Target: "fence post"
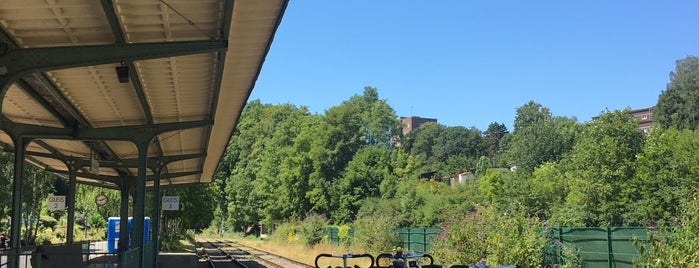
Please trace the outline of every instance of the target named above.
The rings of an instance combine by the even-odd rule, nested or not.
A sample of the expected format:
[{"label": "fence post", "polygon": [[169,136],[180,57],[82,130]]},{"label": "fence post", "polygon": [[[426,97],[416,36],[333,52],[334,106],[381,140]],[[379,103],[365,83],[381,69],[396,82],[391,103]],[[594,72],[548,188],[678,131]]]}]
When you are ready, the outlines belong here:
[{"label": "fence post", "polygon": [[612,254],[613,256],[612,249],[612,242],[611,231],[611,227],[606,227],[607,234],[607,238],[608,256],[608,267],[611,268],[612,268]]},{"label": "fence post", "polygon": [[562,245],[558,247],[557,262],[560,264],[562,264],[563,260],[562,253],[563,246],[565,245],[563,242],[563,231],[562,227],[558,227],[558,240],[561,244]]},{"label": "fence post", "polygon": [[423,253],[427,252],[427,227],[423,228],[422,229],[422,251]]}]

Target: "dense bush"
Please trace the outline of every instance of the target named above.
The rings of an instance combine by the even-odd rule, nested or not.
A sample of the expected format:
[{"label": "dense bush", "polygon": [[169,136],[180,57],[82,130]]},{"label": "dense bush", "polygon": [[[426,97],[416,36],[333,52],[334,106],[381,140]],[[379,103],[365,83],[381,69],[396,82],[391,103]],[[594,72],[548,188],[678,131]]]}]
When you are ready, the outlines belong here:
[{"label": "dense bush", "polygon": [[50,216],[45,215],[41,215],[39,219],[39,224],[40,222],[41,227],[46,228],[50,228],[53,232],[53,229],[55,229],[58,223],[58,220]]},{"label": "dense bush", "polygon": [[296,233],[296,227],[298,223],[294,222],[286,222],[280,224],[276,226],[273,232],[270,237],[271,240],[277,242],[284,244],[285,243],[295,242],[298,241],[298,237]]},{"label": "dense bush", "polygon": [[354,223],[354,236],[352,237],[353,245],[360,247],[370,254],[376,254],[388,251],[400,245],[400,241],[398,235],[394,230],[395,227],[391,218],[386,215],[378,215],[374,217],[366,217],[358,218]]},{"label": "dense bush", "polygon": [[[684,209],[686,217],[672,228],[649,228],[649,240],[646,242],[637,242],[637,246],[639,250],[639,258],[634,264],[638,267],[699,267],[699,226],[699,201],[696,196],[691,201],[687,203]],[[660,226],[666,226],[661,223]]]},{"label": "dense bush", "polygon": [[499,213],[493,206],[479,206],[473,211],[455,214],[441,226],[441,232],[437,239],[432,243],[432,253],[436,260],[446,264],[476,264],[483,256],[487,256],[487,265],[502,265],[515,264],[521,267],[537,267],[543,263],[543,250],[546,241],[539,231],[543,224],[538,219],[526,217],[515,213]]},{"label": "dense bush", "polygon": [[299,224],[299,231],[300,239],[304,245],[308,246],[312,246],[319,243],[323,240],[324,235],[325,235],[323,231],[328,222],[322,215],[311,213]]},{"label": "dense bush", "polygon": [[338,236],[341,245],[350,245],[352,240],[351,233],[351,226],[347,225],[342,225],[337,228],[338,230]]}]

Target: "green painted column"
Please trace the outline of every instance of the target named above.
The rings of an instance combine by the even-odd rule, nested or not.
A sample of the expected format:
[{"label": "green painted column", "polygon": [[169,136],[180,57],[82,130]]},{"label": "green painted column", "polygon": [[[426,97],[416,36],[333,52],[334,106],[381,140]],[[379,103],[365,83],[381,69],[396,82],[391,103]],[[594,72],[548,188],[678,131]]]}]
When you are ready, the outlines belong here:
[{"label": "green painted column", "polygon": [[120,213],[120,224],[119,233],[118,252],[120,256],[127,251],[129,239],[128,223],[128,219],[129,199],[130,184],[127,183],[124,177],[121,187],[120,185],[121,190]]},{"label": "green painted column", "polygon": [[67,220],[66,243],[69,244],[74,243],[74,234],[75,212],[75,204],[76,186],[77,168],[74,161],[70,160],[66,162],[69,172],[68,185],[67,208]]},{"label": "green painted column", "polygon": [[160,207],[161,203],[160,202],[160,177],[163,166],[159,161],[158,166],[154,171],[154,175],[152,193],[152,205],[151,234],[152,232],[151,239],[152,254],[151,258],[150,263],[153,268],[157,267],[157,261],[159,253],[159,235]]},{"label": "green painted column", "polygon": [[139,248],[138,259],[139,257],[139,267],[143,267],[144,261],[143,263],[144,256],[143,252],[144,228],[145,206],[146,175],[147,163],[147,152],[149,143],[148,141],[144,142],[135,142],[138,149],[138,174],[136,179],[133,218],[133,226],[132,249]]},{"label": "green painted column", "polygon": [[18,137],[20,138],[13,138],[14,146],[14,174],[12,190],[13,190],[12,199],[12,214],[10,238],[11,240],[11,249],[10,251],[11,255],[8,259],[8,268],[19,268],[19,264],[20,258],[19,254],[21,251],[21,221],[22,199],[22,189],[24,170],[23,171],[24,157],[27,145],[30,141],[30,139]]}]

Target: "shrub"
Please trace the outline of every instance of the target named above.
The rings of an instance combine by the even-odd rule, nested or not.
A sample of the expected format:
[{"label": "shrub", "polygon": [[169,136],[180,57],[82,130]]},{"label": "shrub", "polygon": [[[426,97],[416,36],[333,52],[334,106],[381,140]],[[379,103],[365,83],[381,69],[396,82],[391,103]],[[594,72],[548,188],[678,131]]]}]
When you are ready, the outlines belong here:
[{"label": "shrub", "polygon": [[444,223],[441,227],[441,233],[432,244],[432,253],[436,260],[449,264],[476,264],[483,256],[487,256],[488,265],[502,265],[515,264],[521,267],[537,267],[543,263],[543,250],[546,241],[539,231],[542,226],[541,222],[537,219],[511,213],[499,213],[494,207],[488,206],[476,207],[475,211],[452,215],[451,220]]},{"label": "shrub", "polygon": [[324,235],[323,228],[327,225],[328,221],[322,215],[314,213],[310,213],[300,224],[299,229],[300,240],[307,246],[312,246],[319,243],[323,240]]},{"label": "shrub", "polygon": [[338,230],[338,236],[341,245],[346,245],[346,246],[351,244],[351,227],[348,225],[342,225],[337,228]]},{"label": "shrub", "polygon": [[[684,209],[686,217],[672,228],[649,228],[648,237],[648,241],[634,241],[639,251],[639,257],[633,264],[638,267],[699,267],[699,226],[699,200],[695,197],[684,206]],[[660,226],[665,225],[661,223]]]},{"label": "shrub", "polygon": [[41,227],[45,228],[49,228],[53,230],[57,226],[58,222],[59,221],[50,216],[45,215],[41,215],[39,221]]},{"label": "shrub", "polygon": [[296,233],[296,223],[292,222],[286,222],[278,225],[273,232],[270,237],[271,240],[276,242],[283,243],[291,243],[295,242],[299,240]]},{"label": "shrub", "polygon": [[370,254],[374,254],[386,252],[400,245],[399,235],[393,230],[398,226],[394,226],[390,216],[383,215],[372,217],[366,217],[358,218],[354,223],[354,229],[353,244],[365,250]]}]

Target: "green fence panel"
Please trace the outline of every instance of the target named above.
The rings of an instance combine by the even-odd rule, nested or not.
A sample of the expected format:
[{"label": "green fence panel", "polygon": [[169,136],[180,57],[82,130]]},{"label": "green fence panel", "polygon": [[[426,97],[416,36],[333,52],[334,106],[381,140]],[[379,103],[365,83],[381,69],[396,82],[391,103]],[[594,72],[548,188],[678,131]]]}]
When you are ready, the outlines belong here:
[{"label": "green fence panel", "polygon": [[561,251],[561,245],[576,248],[585,267],[596,267],[621,268],[632,267],[633,260],[638,257],[638,253],[636,247],[633,243],[633,239],[645,240],[647,235],[646,228],[638,227],[611,227],[589,228],[577,228],[559,227],[546,230],[546,235],[550,242],[544,251],[546,265],[562,264]]},{"label": "green fence panel", "polygon": [[431,249],[431,245],[432,240],[439,234],[440,229],[435,227],[429,228],[396,228],[395,230],[398,234],[399,238],[401,242],[401,246],[407,250],[414,252],[426,252]]},{"label": "green fence panel", "polygon": [[333,245],[339,245],[340,243],[339,234],[338,236],[338,231],[337,227],[325,227],[324,230],[324,234],[327,238],[329,243]]}]

